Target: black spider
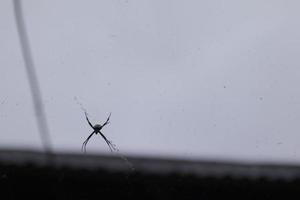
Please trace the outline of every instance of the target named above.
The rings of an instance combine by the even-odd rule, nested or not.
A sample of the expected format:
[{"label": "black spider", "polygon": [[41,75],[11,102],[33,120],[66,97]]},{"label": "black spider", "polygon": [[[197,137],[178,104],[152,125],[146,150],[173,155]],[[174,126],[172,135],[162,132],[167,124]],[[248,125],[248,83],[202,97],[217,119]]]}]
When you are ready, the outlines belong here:
[{"label": "black spider", "polygon": [[109,124],[109,120],[111,115],[111,112],[109,115],[106,121],[103,125],[97,124],[96,124],[93,126],[89,120],[87,116],[87,114],[85,111],[86,120],[87,118],[88,123],[94,131],[93,131],[83,143],[82,147],[82,151],[86,152],[86,146],[89,140],[92,136],[93,134],[97,134],[99,133],[103,138],[109,147],[111,152],[114,150],[116,150],[115,145],[105,137],[101,131],[101,130],[105,125]]}]

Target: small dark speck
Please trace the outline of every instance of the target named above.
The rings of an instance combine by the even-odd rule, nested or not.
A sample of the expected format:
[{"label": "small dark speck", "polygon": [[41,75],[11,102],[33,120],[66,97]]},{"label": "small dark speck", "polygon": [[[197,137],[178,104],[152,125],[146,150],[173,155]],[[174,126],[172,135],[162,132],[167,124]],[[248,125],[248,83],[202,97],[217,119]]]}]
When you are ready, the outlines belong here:
[{"label": "small dark speck", "polygon": [[263,98],[264,97],[259,97],[259,101],[260,99],[262,102]]},{"label": "small dark speck", "polygon": [[223,86],[224,89],[226,89],[226,86]]},{"label": "small dark speck", "polygon": [[118,36],[114,34],[110,34],[109,37],[114,38],[116,38]]},{"label": "small dark speck", "polygon": [[281,145],[283,143],[281,142],[277,142],[277,145]]}]

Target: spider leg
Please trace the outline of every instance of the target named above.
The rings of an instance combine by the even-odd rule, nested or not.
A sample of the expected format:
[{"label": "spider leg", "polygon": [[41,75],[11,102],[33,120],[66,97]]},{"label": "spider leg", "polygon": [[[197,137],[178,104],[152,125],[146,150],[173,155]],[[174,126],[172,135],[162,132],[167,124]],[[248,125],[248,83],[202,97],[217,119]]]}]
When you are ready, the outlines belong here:
[{"label": "spider leg", "polygon": [[113,150],[117,150],[114,144],[110,143],[112,142],[108,140],[104,135],[105,134],[102,134],[99,130],[99,133],[103,138],[109,147],[111,152],[113,152]]},{"label": "spider leg", "polygon": [[95,132],[94,130],[83,143],[82,146],[81,150],[84,152],[86,152],[86,146],[89,140]]},{"label": "spider leg", "polygon": [[94,129],[93,125],[92,125],[87,116],[87,113],[85,112],[86,119],[89,125]]},{"label": "spider leg", "polygon": [[112,113],[110,113],[106,121],[102,126],[103,127],[108,124],[111,122],[109,122],[111,114]]}]

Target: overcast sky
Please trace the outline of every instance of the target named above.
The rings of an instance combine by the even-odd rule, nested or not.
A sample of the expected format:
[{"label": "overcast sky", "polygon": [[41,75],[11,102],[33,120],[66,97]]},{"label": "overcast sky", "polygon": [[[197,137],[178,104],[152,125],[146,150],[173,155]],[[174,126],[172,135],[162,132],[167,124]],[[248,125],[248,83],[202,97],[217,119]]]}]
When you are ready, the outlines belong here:
[{"label": "overcast sky", "polygon": [[[102,132],[114,142],[123,154],[134,154],[168,156],[193,158],[227,159],[249,161],[261,161],[300,162],[300,62],[299,58],[300,46],[300,24],[299,1],[265,1],[253,0],[249,1],[181,0],[91,0],[87,1],[61,0],[27,0],[23,2],[26,25],[45,105],[54,151],[80,152],[82,143],[92,131],[85,119],[83,111],[79,103],[87,110],[92,123],[103,123],[112,111],[111,122]],[[42,145],[36,124],[29,88],[17,33],[11,0],[0,0],[0,148],[26,148],[41,149]],[[109,149],[100,136],[96,135],[92,138],[87,146],[87,151],[93,153],[109,153]]]}]

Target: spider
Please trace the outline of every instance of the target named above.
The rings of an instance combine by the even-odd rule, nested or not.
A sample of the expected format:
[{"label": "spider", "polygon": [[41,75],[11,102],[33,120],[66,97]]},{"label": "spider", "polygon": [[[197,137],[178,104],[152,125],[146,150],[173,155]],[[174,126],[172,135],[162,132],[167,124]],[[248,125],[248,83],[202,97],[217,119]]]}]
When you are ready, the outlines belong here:
[{"label": "spider", "polygon": [[110,141],[105,137],[101,131],[102,128],[106,125],[110,123],[109,121],[111,114],[111,112],[109,115],[106,121],[103,125],[97,124],[96,124],[93,126],[89,120],[87,116],[87,113],[85,112],[86,119],[89,125],[90,125],[93,130],[93,131],[83,143],[82,147],[82,151],[86,152],[86,146],[89,140],[92,136],[93,134],[97,134],[99,133],[105,141],[109,147],[111,152],[114,150],[115,150],[115,145],[110,142],[112,141]]}]

